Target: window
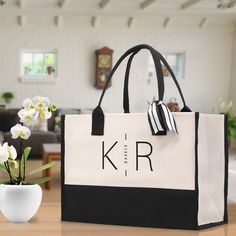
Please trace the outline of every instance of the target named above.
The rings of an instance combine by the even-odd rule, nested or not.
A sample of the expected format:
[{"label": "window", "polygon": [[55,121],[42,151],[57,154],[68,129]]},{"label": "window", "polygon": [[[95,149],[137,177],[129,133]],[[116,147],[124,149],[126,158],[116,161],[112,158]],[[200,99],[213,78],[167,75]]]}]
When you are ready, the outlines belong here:
[{"label": "window", "polygon": [[27,81],[33,82],[35,81],[40,82],[51,81],[56,78],[57,70],[57,55],[56,50],[23,50],[21,53],[21,75],[22,81],[26,82]]},{"label": "window", "polygon": [[[163,55],[168,63],[172,69],[178,80],[179,79],[184,79],[184,75],[185,59],[185,53],[165,53],[167,54],[163,54]],[[152,57],[151,55],[150,57],[149,68],[149,72],[148,74],[150,78],[156,76],[155,67]],[[170,76],[169,72],[168,71],[164,65],[162,64],[163,69],[163,73],[164,77],[169,78]]]}]

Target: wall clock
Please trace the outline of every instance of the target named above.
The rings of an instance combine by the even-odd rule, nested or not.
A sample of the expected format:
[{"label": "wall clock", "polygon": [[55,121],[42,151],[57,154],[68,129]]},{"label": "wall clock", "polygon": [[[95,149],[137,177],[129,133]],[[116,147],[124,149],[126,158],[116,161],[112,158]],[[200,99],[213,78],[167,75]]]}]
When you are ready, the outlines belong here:
[{"label": "wall clock", "polygon": [[[95,51],[96,57],[96,78],[95,87],[99,89],[103,89],[104,87],[110,72],[112,68],[112,58],[113,50],[107,47],[104,47]],[[111,81],[108,85],[108,87],[111,87]]]}]

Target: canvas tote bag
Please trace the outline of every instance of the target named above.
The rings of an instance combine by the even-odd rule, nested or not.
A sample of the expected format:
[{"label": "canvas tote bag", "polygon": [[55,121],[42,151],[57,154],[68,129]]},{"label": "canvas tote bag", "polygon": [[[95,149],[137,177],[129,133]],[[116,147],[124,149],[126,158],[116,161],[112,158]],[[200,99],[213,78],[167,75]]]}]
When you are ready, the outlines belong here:
[{"label": "canvas tote bag", "polygon": [[[72,115],[66,115],[62,117],[62,199],[61,219],[65,221],[72,221],[120,225],[189,229],[200,229],[222,224],[227,222],[227,189],[228,167],[227,138],[226,132],[227,128],[227,120],[224,115],[212,114],[204,114],[190,111],[186,104],[179,85],[170,67],[163,56],[149,45],[142,44],[129,49],[117,62],[111,72],[107,84],[122,61],[129,55],[125,77],[123,98],[124,114],[107,114],[103,112],[101,105],[107,86],[105,86],[98,104],[92,114]],[[157,78],[159,99],[151,104],[146,113],[129,113],[129,104],[128,87],[130,67],[134,56],[142,49],[149,50],[153,58],[156,70]],[[164,94],[164,82],[161,62],[165,65],[171,75],[183,102],[183,108],[181,112],[171,113],[162,101]]]}]

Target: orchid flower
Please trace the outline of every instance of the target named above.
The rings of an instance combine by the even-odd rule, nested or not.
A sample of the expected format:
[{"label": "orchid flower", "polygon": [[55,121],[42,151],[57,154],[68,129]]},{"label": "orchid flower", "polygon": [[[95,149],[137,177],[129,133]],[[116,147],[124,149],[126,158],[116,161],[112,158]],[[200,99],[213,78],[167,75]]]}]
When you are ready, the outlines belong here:
[{"label": "orchid flower", "polygon": [[[35,96],[33,99],[27,98],[23,101],[22,108],[18,113],[20,119],[20,123],[12,127],[10,131],[13,139],[21,138],[19,150],[20,156],[19,161],[16,161],[17,156],[17,152],[15,148],[7,143],[0,144],[0,168],[7,172],[9,176],[10,184],[25,184],[26,171],[25,170],[26,165],[26,161],[31,151],[31,147],[23,147],[23,139],[28,139],[31,135],[30,128],[45,120],[45,121],[51,117],[53,112],[56,110],[56,106],[50,103],[50,100],[46,97]],[[55,163],[50,162],[36,169],[35,171],[41,171],[52,167]],[[30,183],[39,183],[38,180],[41,183],[45,182],[50,179],[46,177],[41,179],[31,180]],[[11,169],[18,169],[19,171],[18,175]],[[29,175],[34,172],[27,174]]]},{"label": "orchid flower", "polygon": [[42,109],[47,108],[50,106],[50,100],[46,97],[34,96],[36,97],[33,97],[32,101],[34,106],[38,109]]},{"label": "orchid flower", "polygon": [[9,146],[7,142],[6,141],[3,145],[3,148],[8,152],[8,156],[10,157],[7,157],[11,160],[15,160],[17,157],[17,152],[13,145]]},{"label": "orchid flower", "polygon": [[0,144],[0,163],[3,163],[7,161],[9,157],[9,154],[7,149],[5,148],[7,147],[5,147]]},{"label": "orchid flower", "polygon": [[28,98],[26,98],[23,102],[22,106],[23,106],[24,109],[29,110],[33,108],[34,108],[33,105],[32,99]]},{"label": "orchid flower", "polygon": [[28,126],[33,125],[34,125],[38,122],[37,121],[39,114],[37,110],[33,109],[28,110],[24,108],[22,109],[18,112],[18,116],[20,117],[20,122],[21,122]]},{"label": "orchid flower", "polygon": [[23,139],[28,139],[30,137],[31,133],[30,129],[28,127],[24,126],[20,125],[22,124],[18,124],[14,126],[13,126],[10,131],[12,135],[12,136],[13,139],[17,139],[19,137]]},{"label": "orchid flower", "polygon": [[10,147],[6,141],[2,146],[0,143],[0,163],[3,163],[9,160],[14,161],[16,159],[17,155],[16,149],[11,145]]},{"label": "orchid flower", "polygon": [[19,118],[20,116],[20,121],[23,123],[28,126],[34,126],[37,122],[39,120],[44,121],[42,120],[47,120],[51,118],[52,114],[56,109],[56,106],[50,103],[50,100],[46,97],[35,96],[33,99],[28,98],[24,100],[23,105],[22,103],[23,108],[18,113]]},{"label": "orchid flower", "polygon": [[217,102],[216,103],[213,107],[213,112],[216,113],[227,113],[232,111],[232,103],[231,99],[227,104],[222,98],[218,98]]}]

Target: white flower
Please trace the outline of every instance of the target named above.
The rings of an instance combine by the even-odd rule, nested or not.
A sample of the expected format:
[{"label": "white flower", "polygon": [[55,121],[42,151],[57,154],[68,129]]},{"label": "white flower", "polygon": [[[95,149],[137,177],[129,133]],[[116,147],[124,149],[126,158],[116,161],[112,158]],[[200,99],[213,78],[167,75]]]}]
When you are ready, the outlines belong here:
[{"label": "white flower", "polygon": [[32,108],[33,108],[33,104],[32,99],[28,98],[26,98],[23,102],[22,106],[24,106],[22,107],[28,110]]},{"label": "white flower", "polygon": [[223,100],[219,103],[219,107],[222,111],[223,113],[225,111],[225,107],[226,105],[224,101]]},{"label": "white flower", "polygon": [[213,107],[213,112],[216,113],[227,113],[232,111],[232,102],[230,99],[229,103],[226,103],[222,98],[218,98],[217,102],[216,103]]},{"label": "white flower", "polygon": [[3,163],[7,161],[9,157],[9,154],[7,149],[0,144],[0,163]]},{"label": "white flower", "polygon": [[31,125],[35,124],[39,114],[37,110],[33,109],[28,110],[24,108],[22,109],[18,112],[18,116],[20,117],[20,122],[21,122],[27,125]]},{"label": "white flower", "polygon": [[50,105],[50,100],[46,97],[35,96],[32,100],[33,101],[33,105],[37,108],[35,109],[48,109]]},{"label": "white flower", "polygon": [[35,96],[32,100],[33,104],[33,105],[35,108],[39,113],[39,119],[43,121],[44,120],[50,119],[52,115],[51,108],[52,107],[54,106],[50,104],[50,100],[46,97]]},{"label": "white flower", "polygon": [[10,147],[6,141],[3,145],[3,147],[6,151],[7,150],[9,157],[9,159],[14,160],[16,159],[17,155],[16,149],[11,145]]},{"label": "white flower", "polygon": [[28,139],[30,137],[31,133],[30,129],[28,127],[20,125],[21,124],[16,124],[18,125],[13,126],[10,131],[12,135],[13,140],[14,139],[17,139],[19,137],[23,139]]},{"label": "white flower", "polygon": [[39,113],[39,118],[42,120],[46,120],[51,118],[52,114],[53,113],[47,110],[41,110]]},{"label": "white flower", "polygon": [[22,105],[23,107],[18,113],[19,118],[20,116],[20,122],[29,127],[33,127],[34,126],[40,121],[42,121],[50,119],[52,115],[52,111],[53,113],[56,109],[56,106],[50,103],[50,100],[46,97],[36,96],[32,98],[34,99],[26,98],[24,101]]},{"label": "white flower", "polygon": [[227,111],[231,111],[232,109],[232,107],[233,103],[231,99],[227,105],[226,111],[227,109]]}]

